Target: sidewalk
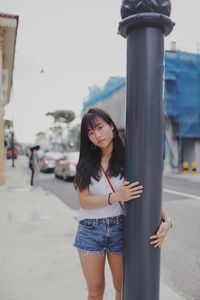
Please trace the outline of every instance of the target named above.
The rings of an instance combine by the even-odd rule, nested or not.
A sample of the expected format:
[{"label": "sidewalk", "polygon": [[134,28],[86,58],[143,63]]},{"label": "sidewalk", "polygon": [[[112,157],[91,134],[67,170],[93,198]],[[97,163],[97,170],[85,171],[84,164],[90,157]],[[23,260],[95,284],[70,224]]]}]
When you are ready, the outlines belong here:
[{"label": "sidewalk", "polygon": [[163,175],[167,177],[175,178],[179,179],[183,179],[188,180],[193,182],[197,182],[200,183],[200,174],[198,173],[195,175],[194,176],[191,172],[187,174],[179,173],[175,173],[175,172],[173,173],[168,171],[164,171]]},{"label": "sidewalk", "polygon": [[[87,300],[87,293],[85,283],[81,271],[78,256],[75,250],[72,246],[77,224],[75,220],[76,212],[70,209],[54,195],[39,188],[31,190],[29,184],[29,179],[26,172],[19,163],[20,158],[15,163],[16,167],[12,169],[10,161],[6,161],[6,184],[0,187],[0,295],[0,299],[5,300],[64,300],[68,299],[73,300]],[[161,295],[160,300],[185,300],[161,281]],[[107,269],[107,281],[105,299],[114,300],[112,285],[110,274]]]}]

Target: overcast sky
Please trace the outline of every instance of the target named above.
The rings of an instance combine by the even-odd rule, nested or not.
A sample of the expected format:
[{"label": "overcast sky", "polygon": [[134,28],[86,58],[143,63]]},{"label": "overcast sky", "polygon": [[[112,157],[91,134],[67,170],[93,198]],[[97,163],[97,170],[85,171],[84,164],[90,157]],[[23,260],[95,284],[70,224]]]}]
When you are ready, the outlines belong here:
[{"label": "overcast sky", "polygon": [[[46,112],[58,109],[72,109],[79,116],[83,100],[88,94],[88,88],[96,84],[102,87],[110,76],[125,76],[126,68],[126,40],[117,34],[118,24],[120,20],[120,10],[121,0],[86,0],[82,1],[56,0],[37,0],[33,1],[23,0],[0,0],[0,12],[19,15],[19,23],[16,48],[14,76],[14,91],[10,103],[6,108],[5,118],[14,119],[16,136],[20,142],[34,142],[36,132],[45,130],[52,122],[51,118],[45,116]],[[186,51],[197,52],[200,41],[200,2],[196,0],[172,0],[172,12],[171,17],[176,23],[174,30],[165,40],[165,48],[169,49],[171,41],[176,41],[178,49]],[[42,68],[45,73],[40,73]]]}]

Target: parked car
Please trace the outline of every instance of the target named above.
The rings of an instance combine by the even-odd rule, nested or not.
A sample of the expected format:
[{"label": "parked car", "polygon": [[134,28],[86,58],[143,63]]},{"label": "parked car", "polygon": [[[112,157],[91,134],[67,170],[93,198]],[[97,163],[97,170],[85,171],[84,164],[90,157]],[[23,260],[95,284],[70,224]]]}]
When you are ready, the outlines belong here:
[{"label": "parked car", "polygon": [[63,180],[67,180],[74,177],[76,173],[76,166],[78,162],[79,156],[79,152],[67,152],[69,153],[64,153],[64,156],[56,161],[56,163],[54,171],[55,177],[65,179]]},{"label": "parked car", "polygon": [[55,167],[56,161],[57,160],[63,157],[63,154],[59,152],[46,152],[41,156],[40,155],[39,159],[38,163],[40,167],[40,171],[45,173],[49,172],[53,172]]},{"label": "parked car", "polygon": [[[10,147],[8,147],[6,151],[6,155],[7,159],[11,159],[12,157],[12,148]],[[15,146],[14,148],[14,159],[17,159],[18,154],[18,150]]]}]

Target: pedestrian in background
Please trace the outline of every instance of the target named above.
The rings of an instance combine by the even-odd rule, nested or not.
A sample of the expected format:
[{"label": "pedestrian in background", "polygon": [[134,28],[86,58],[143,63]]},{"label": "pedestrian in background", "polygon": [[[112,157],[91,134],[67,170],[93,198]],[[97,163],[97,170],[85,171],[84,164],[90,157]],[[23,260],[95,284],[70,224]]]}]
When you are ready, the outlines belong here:
[{"label": "pedestrian in background", "polygon": [[[89,110],[83,117],[81,127],[80,155],[74,184],[79,196],[80,208],[78,217],[79,223],[74,245],[78,250],[83,273],[87,283],[88,293],[88,300],[96,299],[102,300],[105,287],[105,262],[107,257],[112,275],[115,292],[115,300],[121,300],[122,277],[123,267],[123,246],[124,248],[123,235],[124,203],[131,200],[138,201],[143,191],[143,187],[138,181],[134,182],[129,182],[124,180],[125,149],[115,124],[109,115],[101,109],[94,108]],[[160,247],[168,231],[172,224],[167,215],[166,209],[162,208],[162,213],[161,218],[165,220],[161,225],[156,235],[152,236],[150,242],[155,247]]]},{"label": "pedestrian in background", "polygon": [[41,146],[37,145],[33,147],[30,147],[30,152],[29,163],[29,167],[31,170],[31,180],[30,182],[31,186],[37,186],[38,182],[38,176],[40,169],[38,162],[38,155],[37,151],[41,148],[39,147]]}]

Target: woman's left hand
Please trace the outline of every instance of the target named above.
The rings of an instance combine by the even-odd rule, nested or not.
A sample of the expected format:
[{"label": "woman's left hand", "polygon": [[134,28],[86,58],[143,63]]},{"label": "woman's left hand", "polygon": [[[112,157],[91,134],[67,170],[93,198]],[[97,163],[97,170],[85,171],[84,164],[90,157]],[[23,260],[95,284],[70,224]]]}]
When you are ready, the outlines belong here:
[{"label": "woman's left hand", "polygon": [[150,244],[154,246],[154,248],[160,247],[158,248],[160,248],[162,244],[167,233],[171,227],[171,224],[168,222],[162,222],[160,226],[156,235],[151,236],[149,239],[151,240]]}]

